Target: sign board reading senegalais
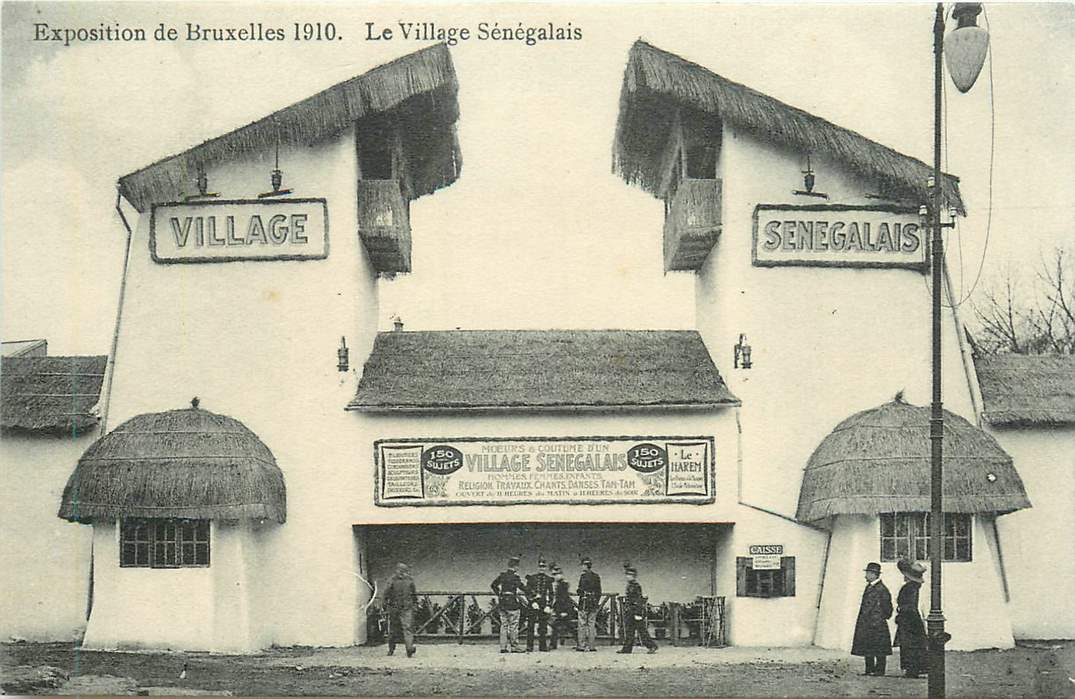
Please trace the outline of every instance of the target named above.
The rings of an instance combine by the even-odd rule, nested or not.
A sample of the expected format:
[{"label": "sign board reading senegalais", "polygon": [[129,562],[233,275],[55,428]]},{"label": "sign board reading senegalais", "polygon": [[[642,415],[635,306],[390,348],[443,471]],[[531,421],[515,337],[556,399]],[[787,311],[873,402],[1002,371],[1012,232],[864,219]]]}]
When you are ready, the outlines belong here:
[{"label": "sign board reading senegalais", "polygon": [[150,244],[153,259],[160,263],[188,263],[257,260],[297,260],[326,258],[328,251],[328,217],[326,199],[312,199],[221,200],[174,203],[153,205],[151,213]]},{"label": "sign board reading senegalais", "polygon": [[710,437],[647,436],[641,437],[504,438],[444,438],[381,440],[375,442],[375,503],[380,506],[421,506],[568,503],[714,503],[714,439]]},{"label": "sign board reading senegalais", "polygon": [[752,253],[754,266],[778,266],[889,267],[923,269],[926,261],[927,236],[917,209],[897,206],[801,205],[776,205],[760,204],[755,209]]}]

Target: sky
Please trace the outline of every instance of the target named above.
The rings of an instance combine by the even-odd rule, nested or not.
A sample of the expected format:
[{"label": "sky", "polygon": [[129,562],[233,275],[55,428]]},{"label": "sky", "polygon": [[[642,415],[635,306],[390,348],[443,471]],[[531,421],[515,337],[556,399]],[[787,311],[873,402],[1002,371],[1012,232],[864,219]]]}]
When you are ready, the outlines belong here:
[{"label": "sky", "polygon": [[[458,76],[463,174],[454,185],[412,204],[413,273],[380,282],[380,327],[398,313],[410,329],[481,328],[690,328],[695,325],[692,275],[661,272],[662,203],[611,174],[611,149],[623,70],[630,45],[639,38],[929,163],[932,157],[932,5],[539,4],[517,5],[126,3],[49,3],[3,3],[0,65],[2,100],[2,289],[0,332],[5,340],[45,337],[53,354],[108,353],[115,319],[126,234],[115,211],[117,178],[426,45],[428,41],[365,41],[366,21],[385,26],[407,20],[475,28],[479,22],[580,27],[582,40],[537,44],[470,40],[450,48]],[[1075,250],[1075,4],[985,5],[992,53],[975,88],[965,96],[947,87],[946,170],[958,174],[969,213],[949,239],[949,263],[957,295],[978,297],[1010,270],[1030,293],[1036,266],[1058,245]],[[342,40],[319,42],[228,43],[148,42],[60,43],[34,40],[34,22],[57,27],[93,27],[103,23],[148,29],[164,24],[291,26],[293,22],[332,22]]]}]

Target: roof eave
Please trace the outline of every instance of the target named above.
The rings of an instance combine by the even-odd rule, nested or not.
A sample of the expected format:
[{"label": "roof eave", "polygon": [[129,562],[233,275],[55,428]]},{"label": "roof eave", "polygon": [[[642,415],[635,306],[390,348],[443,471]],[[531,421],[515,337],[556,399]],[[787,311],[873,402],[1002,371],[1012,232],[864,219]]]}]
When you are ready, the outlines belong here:
[{"label": "roof eave", "polygon": [[345,407],[346,411],[374,414],[433,414],[456,413],[538,413],[561,412],[631,412],[664,411],[708,411],[741,406],[740,400],[721,402],[664,403],[646,404],[568,404],[546,405],[373,405],[352,402]]}]

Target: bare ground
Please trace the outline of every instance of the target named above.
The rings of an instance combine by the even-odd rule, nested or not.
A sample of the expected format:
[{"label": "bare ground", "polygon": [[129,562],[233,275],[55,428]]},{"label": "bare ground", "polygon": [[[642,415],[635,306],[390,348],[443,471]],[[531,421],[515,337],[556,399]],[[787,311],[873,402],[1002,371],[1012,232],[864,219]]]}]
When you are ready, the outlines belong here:
[{"label": "bare ground", "polygon": [[[443,644],[420,646],[416,658],[408,659],[401,652],[386,658],[384,646],[335,649],[287,648],[254,655],[229,656],[194,653],[103,652],[82,650],[69,643],[49,644],[0,644],[0,676],[9,677],[18,668],[52,666],[71,676],[67,682],[39,693],[105,694],[228,693],[236,695],[493,696],[697,696],[786,697],[858,696],[925,697],[926,681],[898,677],[898,654],[889,659],[889,677],[861,677],[861,659],[817,648],[664,648],[657,654],[616,655],[610,647],[588,655],[565,649],[549,653],[500,655],[493,643],[467,645]],[[1075,697],[1075,641],[1025,643],[1014,649],[947,653],[949,697]],[[178,677],[185,666],[186,678]]]}]

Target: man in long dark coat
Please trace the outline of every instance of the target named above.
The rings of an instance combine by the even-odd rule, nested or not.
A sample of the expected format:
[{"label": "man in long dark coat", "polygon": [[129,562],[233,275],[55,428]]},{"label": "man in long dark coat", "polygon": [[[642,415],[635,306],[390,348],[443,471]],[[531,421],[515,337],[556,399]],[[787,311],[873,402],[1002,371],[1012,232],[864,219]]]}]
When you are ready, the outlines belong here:
[{"label": "man in long dark coat", "polygon": [[892,650],[887,620],[892,616],[893,610],[890,592],[880,580],[881,570],[879,563],[870,562],[864,570],[865,578],[867,582],[862,598],[854,632],[851,654],[858,656],[863,656],[865,660],[865,675],[884,676],[888,657]]}]

